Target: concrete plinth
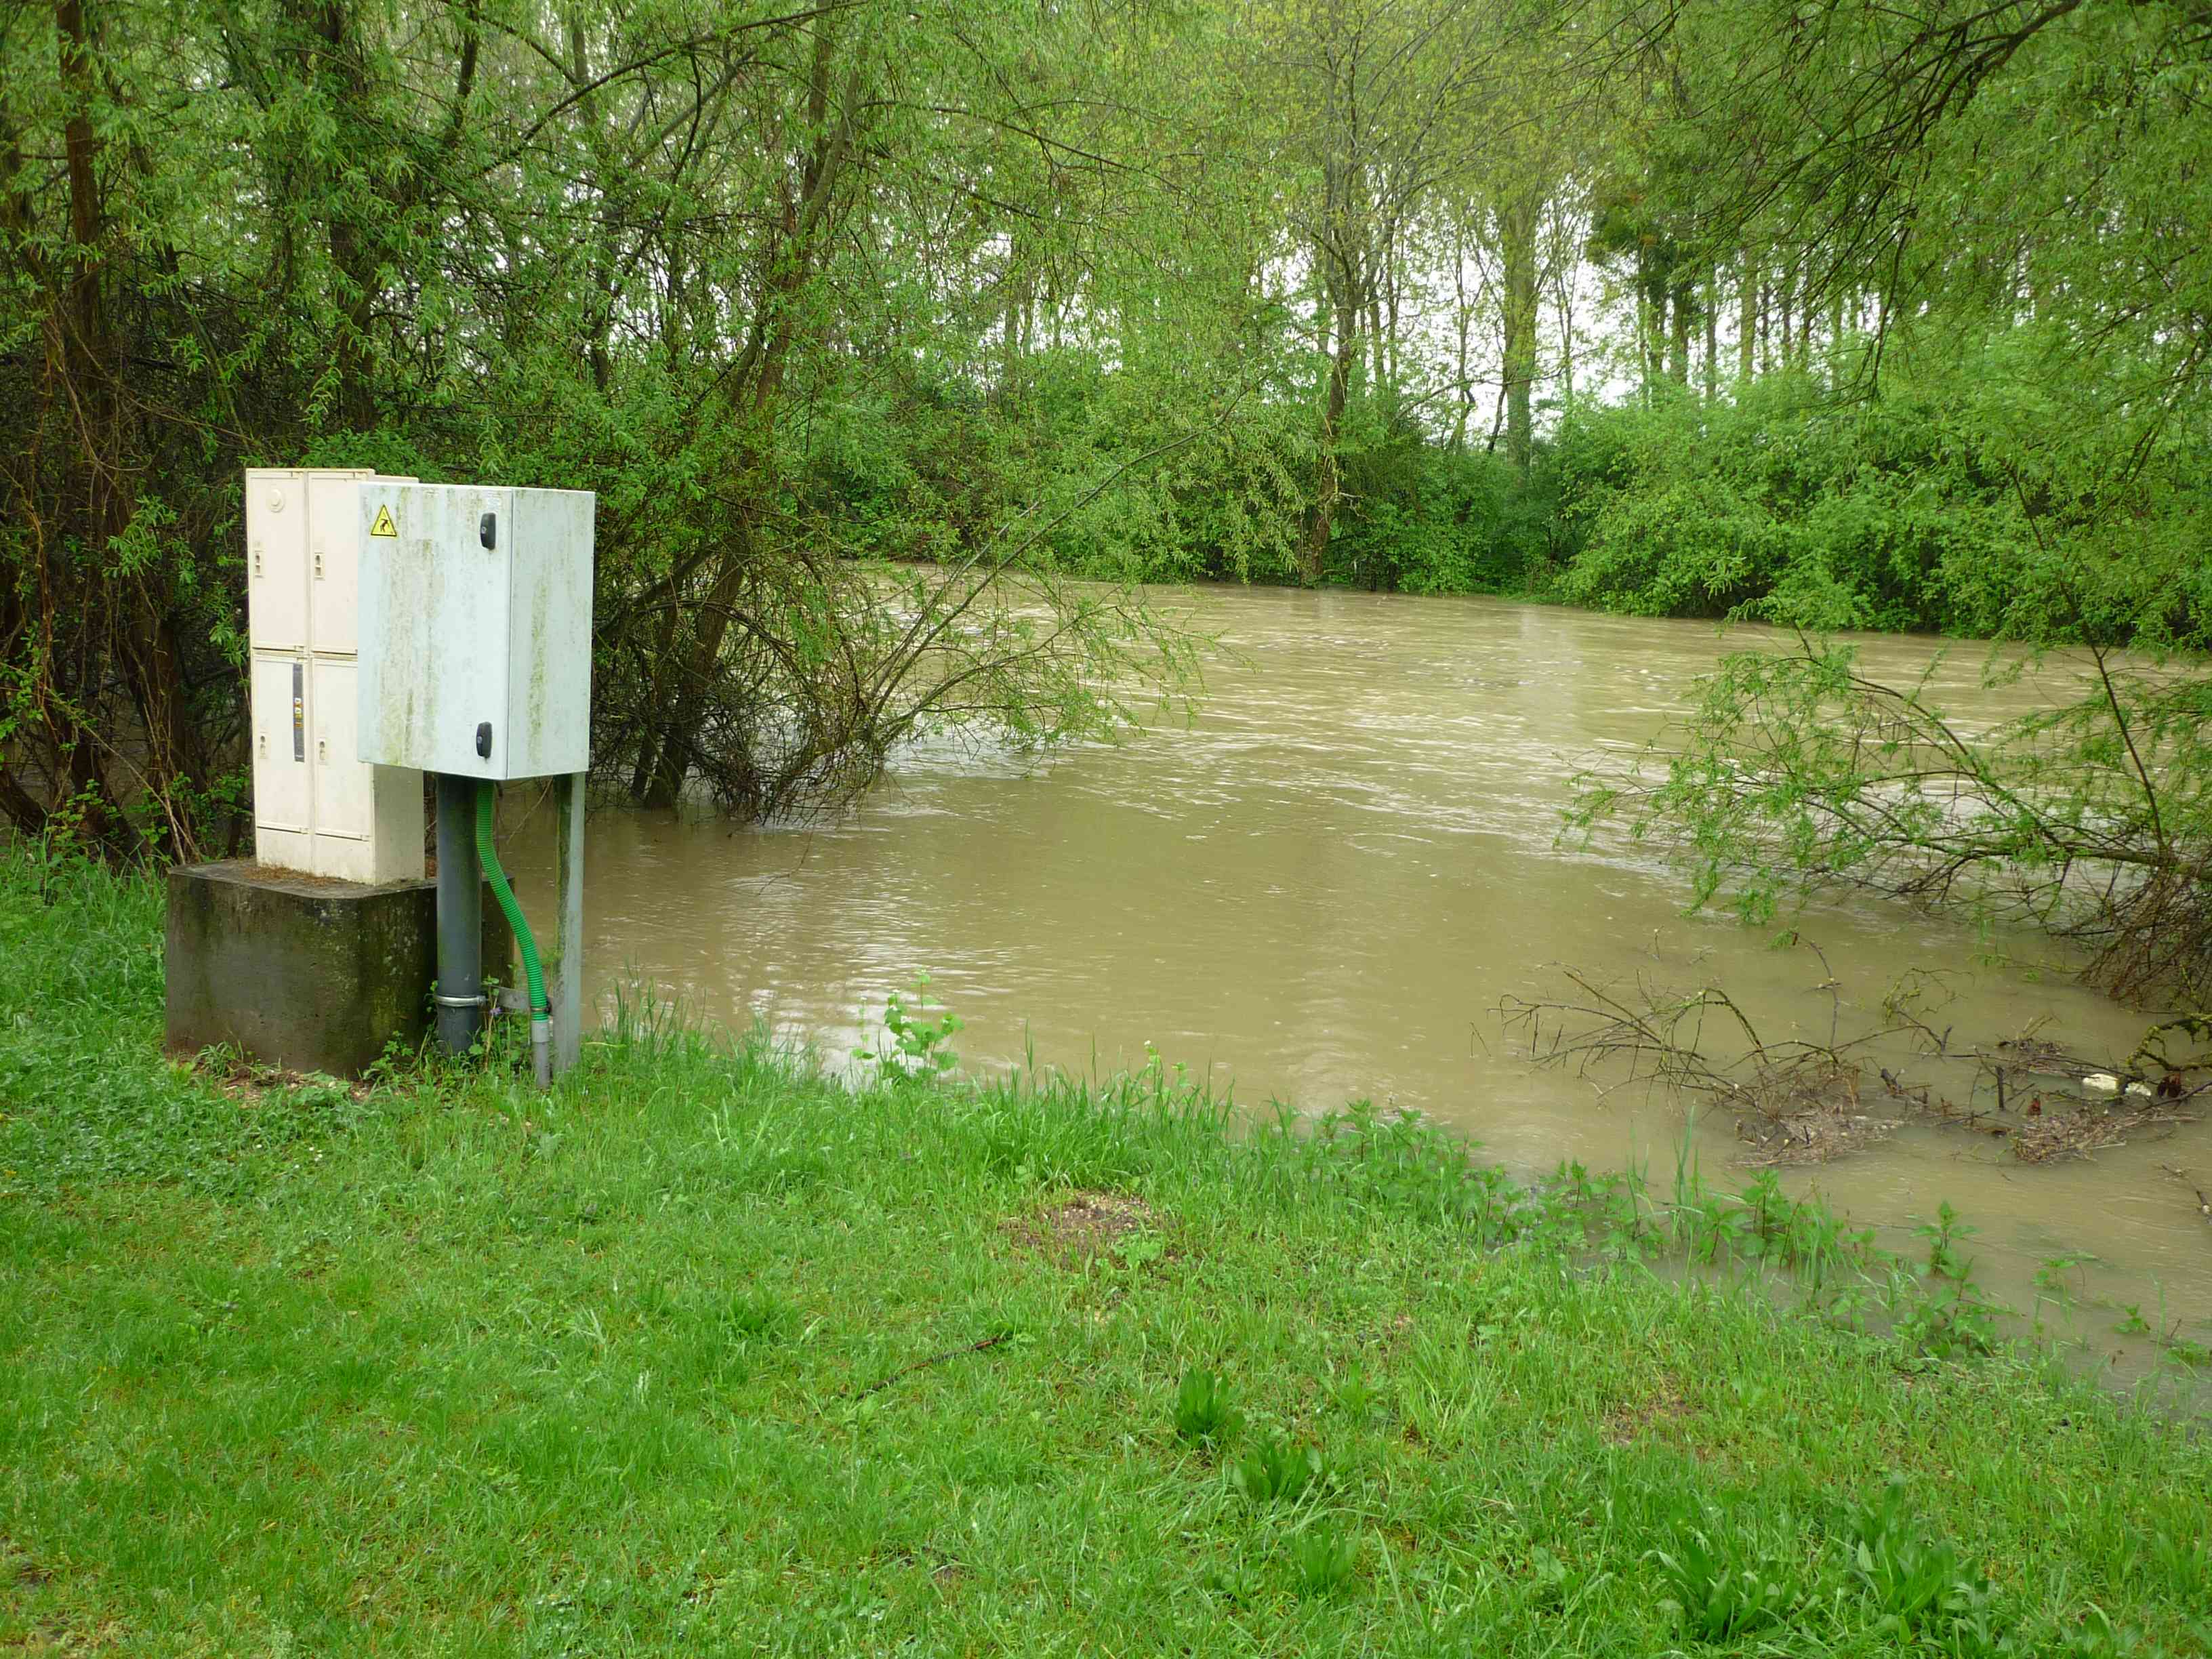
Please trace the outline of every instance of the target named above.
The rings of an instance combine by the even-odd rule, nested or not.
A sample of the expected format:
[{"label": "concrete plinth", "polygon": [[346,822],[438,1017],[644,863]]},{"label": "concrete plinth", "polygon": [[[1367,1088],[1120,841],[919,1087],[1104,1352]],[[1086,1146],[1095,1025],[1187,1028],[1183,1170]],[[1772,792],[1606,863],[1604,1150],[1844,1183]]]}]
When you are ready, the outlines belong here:
[{"label": "concrete plinth", "polygon": [[[169,873],[167,940],[167,1047],[185,1054],[217,1043],[232,1043],[257,1061],[297,1070],[356,1076],[380,1058],[392,1038],[413,1045],[426,1031],[435,962],[435,887],[429,880],[372,886],[270,869],[242,861],[177,867]],[[504,980],[512,953],[512,933],[487,888],[483,959],[487,974]]]}]

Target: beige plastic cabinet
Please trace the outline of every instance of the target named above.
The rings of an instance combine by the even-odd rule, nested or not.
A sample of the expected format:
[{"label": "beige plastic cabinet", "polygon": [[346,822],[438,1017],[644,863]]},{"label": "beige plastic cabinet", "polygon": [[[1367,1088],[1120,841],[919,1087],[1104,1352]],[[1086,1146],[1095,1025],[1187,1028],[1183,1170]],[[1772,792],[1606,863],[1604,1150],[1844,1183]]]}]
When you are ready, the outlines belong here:
[{"label": "beige plastic cabinet", "polygon": [[317,654],[352,657],[357,653],[360,481],[374,474],[352,476],[309,475],[307,480],[309,643]]},{"label": "beige plastic cabinet", "polygon": [[298,657],[256,653],[252,659],[250,685],[257,857],[264,863],[288,868],[306,868],[311,857],[311,778],[305,755],[305,662]]},{"label": "beige plastic cabinet", "polygon": [[359,759],[356,728],[360,575],[361,490],[376,474],[359,470],[252,469],[245,477],[249,648],[257,859],[263,864],[372,884],[421,878],[424,869],[422,779],[416,769],[368,765]]}]

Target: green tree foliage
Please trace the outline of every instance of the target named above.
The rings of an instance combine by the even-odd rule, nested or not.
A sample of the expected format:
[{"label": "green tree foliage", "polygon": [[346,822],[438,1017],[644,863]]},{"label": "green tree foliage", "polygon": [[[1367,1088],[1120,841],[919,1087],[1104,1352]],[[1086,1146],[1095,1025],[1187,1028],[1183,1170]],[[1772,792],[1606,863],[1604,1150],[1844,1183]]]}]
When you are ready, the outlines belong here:
[{"label": "green tree foliage", "polygon": [[[1095,319],[1125,302],[1132,263],[1156,299],[1204,192],[1190,181],[1162,202],[1143,161],[1183,135],[1101,97],[1127,33],[1117,18],[834,0],[794,11],[683,1],[542,6],[491,0],[70,0],[0,13],[0,402],[9,412],[0,554],[0,810],[34,831],[69,802],[94,835],[191,848],[240,787],[239,468],[303,462],[593,489],[599,494],[595,762],[609,784],[661,803],[698,779],[732,811],[769,812],[849,794],[917,725],[963,720],[1039,743],[1108,726],[1119,687],[1176,684],[1188,657],[1133,598],[1055,580],[1046,550],[1067,520],[1233,415],[1237,376],[1200,351],[1139,453],[1040,453],[1018,442],[1030,357],[1054,336],[1101,355]],[[931,562],[887,589],[865,554]]]},{"label": "green tree foliage", "polygon": [[1870,325],[1868,349],[1834,356],[1838,390],[1876,401],[1900,381],[1908,402],[1936,399],[1942,453],[1929,480],[1967,514],[1997,490],[2014,496],[2020,580],[1967,602],[1939,597],[1929,621],[2037,637],[2200,642],[2205,576],[2198,492],[2212,400],[2205,329],[2212,313],[2212,247],[2197,229],[2212,216],[2212,187],[2203,169],[2212,41],[2201,8],[2185,3],[1966,4],[1960,0],[1826,0],[1818,5],[1692,6],[1672,26],[1674,49],[1706,68],[1687,117],[1710,160],[1691,194],[1709,242],[1788,235],[1813,295]]},{"label": "green tree foliage", "polygon": [[[1675,835],[1694,853],[1700,898],[1729,891],[1761,915],[1783,888],[1844,880],[1918,898],[2008,907],[2088,943],[2096,975],[2123,994],[2201,997],[2212,974],[2212,771],[2203,743],[2212,574],[2203,526],[2212,414],[2212,249],[2199,231],[2212,207],[2203,169],[2212,40],[2202,7],[2183,4],[1825,2],[1632,13],[1708,70],[1683,121],[1716,160],[1686,197],[1711,240],[1794,246],[1800,296],[1872,321],[1862,341],[1833,325],[1820,379],[1749,387],[1731,409],[1687,399],[1565,434],[1581,549],[1560,589],[1566,597],[1653,613],[1759,616],[1813,628],[1913,626],[2082,647],[2079,692],[2060,706],[1990,732],[1960,731],[1918,690],[1877,685],[1832,647],[1731,658],[1642,787],[1640,826]],[[1584,802],[1593,814],[1620,799],[1601,787]]]},{"label": "green tree foliage", "polygon": [[2203,998],[2212,987],[2212,757],[2204,736],[2212,695],[2202,673],[2122,668],[2102,648],[2090,647],[2070,696],[1989,731],[1959,724],[1932,699],[1929,685],[1893,686],[1861,673],[1850,647],[1807,641],[1796,652],[1736,653],[1721,665],[1682,724],[1627,781],[1594,782],[1577,807],[1583,823],[1630,804],[1637,833],[1664,832],[1690,854],[1698,902],[1727,896],[1747,920],[1767,922],[1790,891],[1847,884],[1925,903],[1962,903],[1989,915],[2033,921],[2084,945],[2092,977],[2123,996]]}]

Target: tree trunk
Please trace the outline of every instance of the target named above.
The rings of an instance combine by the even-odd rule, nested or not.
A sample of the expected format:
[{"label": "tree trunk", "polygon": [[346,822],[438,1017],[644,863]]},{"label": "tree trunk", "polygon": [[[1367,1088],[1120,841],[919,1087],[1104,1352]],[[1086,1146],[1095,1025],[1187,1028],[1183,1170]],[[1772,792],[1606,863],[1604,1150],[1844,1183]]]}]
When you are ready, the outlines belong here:
[{"label": "tree trunk", "polygon": [[1563,408],[1571,409],[1575,403],[1576,330],[1573,301],[1573,287],[1577,271],[1572,261],[1554,262],[1553,283],[1560,342],[1559,370],[1560,398]]},{"label": "tree trunk", "polygon": [[[611,391],[613,371],[611,337],[613,318],[619,302],[619,285],[612,267],[611,215],[602,215],[591,236],[591,290],[604,302],[591,319],[586,343],[586,362],[595,390],[604,398]],[[578,111],[594,167],[584,184],[591,194],[604,202],[614,182],[605,149],[598,100],[592,88],[588,49],[581,16],[571,15],[568,26],[568,62],[567,70],[570,86],[584,89],[578,94]]]},{"label": "tree trunk", "polygon": [[1508,459],[1519,480],[1526,483],[1533,446],[1532,390],[1536,370],[1537,267],[1536,228],[1539,204],[1524,198],[1510,204],[1498,216],[1504,275],[1503,309],[1503,379],[1506,401],[1506,441]]},{"label": "tree trunk", "polygon": [[1391,256],[1386,240],[1378,280],[1369,288],[1366,312],[1366,331],[1369,337],[1370,389],[1377,391],[1389,380],[1389,349],[1391,337],[1384,320],[1384,296],[1389,288]]},{"label": "tree trunk", "polygon": [[1401,323],[1402,289],[1396,253],[1396,235],[1393,228],[1389,241],[1389,257],[1386,264],[1386,305],[1383,318],[1387,349],[1384,355],[1387,383],[1395,386],[1399,383],[1402,370]]},{"label": "tree trunk", "polygon": [[[373,429],[377,418],[369,336],[374,316],[379,265],[378,227],[362,222],[359,211],[325,179],[325,243],[338,285],[334,297],[343,319],[334,344],[337,410],[343,427],[357,433]],[[369,100],[369,89],[357,42],[351,39],[343,0],[319,0],[307,21],[319,42],[310,72],[327,112],[343,132],[357,131],[356,117]]]},{"label": "tree trunk", "polygon": [[1466,289],[1465,276],[1466,250],[1462,224],[1459,216],[1455,215],[1453,250],[1455,294],[1456,415],[1449,448],[1455,454],[1464,452],[1467,428],[1474,401],[1469,359],[1472,308]]},{"label": "tree trunk", "polygon": [[683,787],[698,757],[696,752],[704,723],[708,698],[720,665],[721,649],[750,560],[750,536],[742,535],[720,554],[714,580],[697,612],[697,629],[689,652],[683,654],[682,680],[675,688],[673,713],[659,742],[649,770],[640,769],[650,779],[640,797],[641,805],[666,811],[679,805]]},{"label": "tree trunk", "polygon": [[1322,579],[1341,485],[1338,449],[1348,400],[1351,375],[1359,359],[1362,322],[1375,295],[1362,284],[1372,258],[1364,237],[1355,246],[1350,231],[1353,210],[1364,198],[1358,166],[1338,148],[1346,142],[1336,127],[1334,82],[1331,82],[1328,137],[1330,149],[1322,166],[1322,214],[1314,257],[1322,283],[1318,336],[1326,349],[1334,330],[1334,346],[1326,362],[1313,497],[1297,554],[1299,580],[1307,586],[1317,586]]},{"label": "tree trunk", "polygon": [[[132,513],[124,434],[124,406],[116,381],[117,357],[104,291],[105,222],[97,174],[104,143],[94,120],[95,80],[91,27],[82,0],[59,0],[55,8],[57,54],[67,103],[62,134],[70,206],[69,275],[54,313],[48,354],[50,393],[67,410],[70,437],[59,526],[65,539],[72,529],[84,561],[103,560],[112,539],[127,526]],[[56,757],[66,769],[67,792],[88,796],[86,826],[99,834],[108,828],[107,793],[90,736],[66,713],[55,725]],[[126,659],[148,623],[135,582],[120,583],[123,616],[108,621],[108,647]],[[149,726],[147,737],[157,768],[173,756],[173,729],[166,699],[148,699],[147,688],[125,667]],[[88,684],[79,690],[95,696],[100,687]]]},{"label": "tree trunk", "polygon": [[1708,266],[1704,277],[1702,313],[1704,327],[1703,356],[1701,368],[1702,392],[1706,400],[1711,401],[1717,396],[1718,373],[1717,317],[1719,295],[1717,266]]},{"label": "tree trunk", "polygon": [[1656,393],[1659,368],[1655,355],[1655,341],[1663,326],[1663,318],[1655,318],[1655,309],[1663,310],[1663,305],[1654,307],[1654,281],[1644,255],[1638,252],[1637,276],[1637,330],[1639,368],[1644,403],[1650,404]]},{"label": "tree trunk", "polygon": [[1755,352],[1759,320],[1759,277],[1747,247],[1739,254],[1738,277],[1738,381],[1748,386],[1755,373]]},{"label": "tree trunk", "polygon": [[1325,573],[1326,557],[1340,488],[1337,447],[1348,399],[1349,380],[1358,353],[1355,306],[1343,306],[1334,309],[1335,347],[1329,358],[1323,398],[1315,494],[1299,551],[1299,580],[1308,586],[1319,585]]}]

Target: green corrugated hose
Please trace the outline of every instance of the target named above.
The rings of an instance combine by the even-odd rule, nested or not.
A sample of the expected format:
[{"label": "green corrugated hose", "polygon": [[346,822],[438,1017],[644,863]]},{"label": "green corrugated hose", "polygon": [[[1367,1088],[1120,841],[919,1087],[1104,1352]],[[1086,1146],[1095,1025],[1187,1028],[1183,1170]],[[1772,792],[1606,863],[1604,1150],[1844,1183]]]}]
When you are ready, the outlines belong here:
[{"label": "green corrugated hose", "polygon": [[521,952],[533,1025],[532,1036],[536,1067],[541,1085],[550,1080],[547,1073],[550,1007],[544,989],[543,972],[535,939],[498,859],[494,834],[496,787],[491,781],[482,781],[477,790],[476,837],[480,861],[498,903],[514,932]]}]

